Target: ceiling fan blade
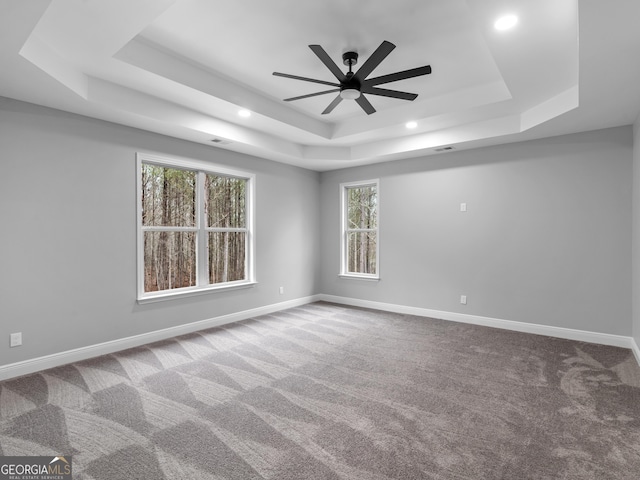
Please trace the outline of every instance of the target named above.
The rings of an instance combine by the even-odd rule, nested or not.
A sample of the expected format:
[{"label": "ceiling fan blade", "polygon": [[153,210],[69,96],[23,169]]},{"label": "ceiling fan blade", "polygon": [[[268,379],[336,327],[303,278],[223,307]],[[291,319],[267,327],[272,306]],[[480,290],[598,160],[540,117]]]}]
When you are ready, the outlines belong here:
[{"label": "ceiling fan blade", "polygon": [[346,78],[344,73],[335,63],[329,56],[323,48],[319,45],[309,45],[309,47],[323,63],[340,82],[343,82]]},{"label": "ceiling fan blade", "polygon": [[298,80],[316,83],[337,87],[340,87],[340,84],[334,82],[330,82],[321,80],[298,76],[277,72],[273,72],[273,75],[276,76]]},{"label": "ceiling fan blade", "polygon": [[395,47],[395,45],[387,41],[383,41],[382,43],[356,72],[355,77],[362,83],[368,75],[378,66]]},{"label": "ceiling fan blade", "polygon": [[400,80],[411,78],[424,75],[430,74],[432,70],[428,64],[427,66],[420,67],[377,77],[365,80],[363,85],[370,85],[370,86],[393,82]]},{"label": "ceiling fan blade", "polygon": [[343,100],[341,96],[337,95],[336,97],[327,107],[322,113],[323,115],[329,113]]},{"label": "ceiling fan blade", "polygon": [[341,90],[338,88],[334,89],[314,93],[295,97],[284,99],[284,101],[293,101],[307,98],[326,94],[335,92],[339,92]]},{"label": "ceiling fan blade", "polygon": [[365,95],[360,95],[356,100],[356,101],[365,112],[369,115],[375,113],[376,111],[374,107],[371,104],[364,96]]},{"label": "ceiling fan blade", "polygon": [[361,92],[364,93],[382,96],[412,101],[417,98],[418,94],[411,93],[379,88],[367,85],[366,85],[361,88]]}]

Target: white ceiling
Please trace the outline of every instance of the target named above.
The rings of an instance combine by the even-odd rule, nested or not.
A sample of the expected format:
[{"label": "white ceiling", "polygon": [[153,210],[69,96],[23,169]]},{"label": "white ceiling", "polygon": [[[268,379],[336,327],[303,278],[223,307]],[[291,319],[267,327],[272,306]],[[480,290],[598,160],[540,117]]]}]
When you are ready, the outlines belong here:
[{"label": "white ceiling", "polygon": [[[321,171],[430,154],[445,146],[461,149],[634,123],[640,109],[640,0],[423,0],[325,0],[318,2],[246,0],[236,2],[209,0],[0,0],[0,96],[18,99],[210,145]],[[275,71],[335,82],[335,78],[307,46],[319,43],[341,68],[344,51],[358,51],[360,66],[384,39],[398,47],[369,76],[377,76],[430,64],[434,73],[382,86],[419,94],[413,102],[366,95],[378,112],[367,116],[354,101],[344,101],[329,115],[320,115],[336,93],[290,102],[282,99],[322,91],[330,87],[271,75]],[[515,13],[520,21],[513,30],[498,32],[492,24],[503,13]],[[248,119],[237,115],[242,107],[253,112]],[[411,131],[404,124],[411,119],[419,125]]]}]

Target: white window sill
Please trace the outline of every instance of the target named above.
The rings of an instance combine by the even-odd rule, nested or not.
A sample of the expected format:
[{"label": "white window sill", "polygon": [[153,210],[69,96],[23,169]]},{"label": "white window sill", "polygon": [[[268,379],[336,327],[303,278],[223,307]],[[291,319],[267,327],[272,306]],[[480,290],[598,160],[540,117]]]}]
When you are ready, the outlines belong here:
[{"label": "white window sill", "polygon": [[337,275],[341,278],[350,279],[360,280],[371,281],[379,281],[380,277],[376,275],[372,275],[352,274],[341,274]]},{"label": "white window sill", "polygon": [[166,291],[149,293],[137,298],[137,304],[145,304],[169,300],[184,298],[217,292],[241,289],[250,288],[258,283],[254,281],[245,281],[241,282],[232,282],[228,283],[195,288],[191,287]]}]

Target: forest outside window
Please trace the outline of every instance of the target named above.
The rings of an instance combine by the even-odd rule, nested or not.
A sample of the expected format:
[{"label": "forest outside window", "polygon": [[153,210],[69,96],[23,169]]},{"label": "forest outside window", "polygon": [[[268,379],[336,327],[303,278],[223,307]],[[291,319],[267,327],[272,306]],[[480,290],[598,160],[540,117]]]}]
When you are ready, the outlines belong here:
[{"label": "forest outside window", "polygon": [[243,172],[234,171],[191,160],[170,159],[138,153],[138,301],[169,298],[175,295],[193,294],[224,288],[246,286],[254,283],[253,266],[252,204],[254,176]]},{"label": "forest outside window", "polygon": [[341,276],[379,279],[378,240],[378,218],[379,196],[379,183],[377,179],[368,181],[345,184],[341,184],[342,224],[341,263]]}]

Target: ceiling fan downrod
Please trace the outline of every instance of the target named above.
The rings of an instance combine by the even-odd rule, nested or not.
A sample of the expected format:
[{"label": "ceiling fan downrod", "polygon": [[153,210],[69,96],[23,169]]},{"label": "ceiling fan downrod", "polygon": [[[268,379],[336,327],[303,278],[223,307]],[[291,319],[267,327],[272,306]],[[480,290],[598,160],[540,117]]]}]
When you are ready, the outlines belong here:
[{"label": "ceiling fan downrod", "polygon": [[361,96],[361,86],[359,81],[353,76],[355,75],[352,70],[353,65],[357,64],[358,56],[357,52],[351,52],[345,52],[342,56],[344,65],[348,65],[349,69],[348,73],[346,75],[346,79],[340,88],[340,98],[354,100]]}]

